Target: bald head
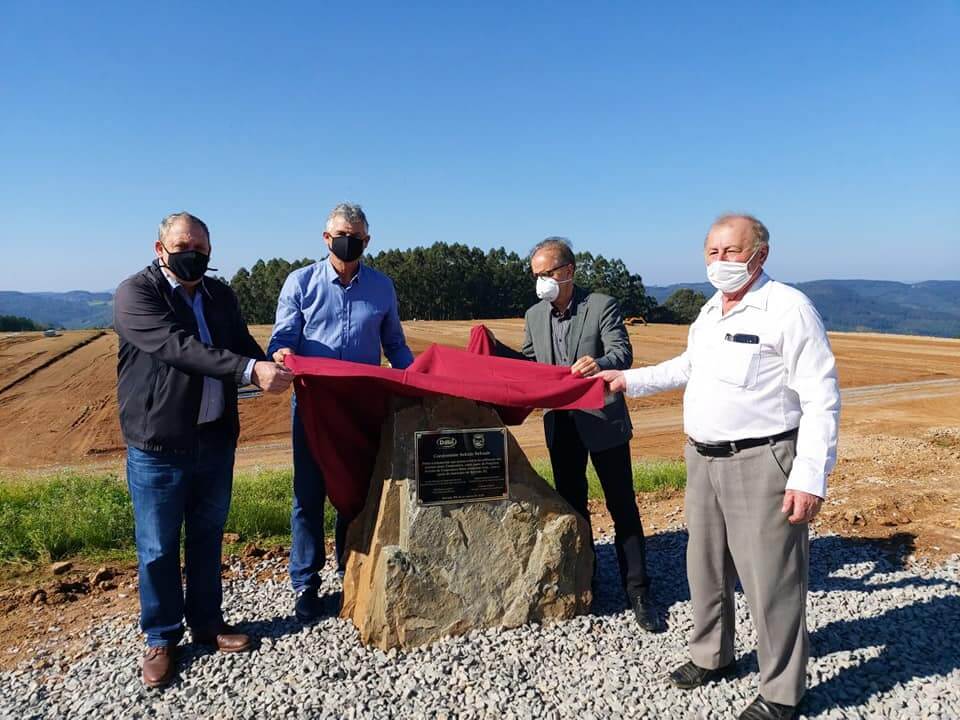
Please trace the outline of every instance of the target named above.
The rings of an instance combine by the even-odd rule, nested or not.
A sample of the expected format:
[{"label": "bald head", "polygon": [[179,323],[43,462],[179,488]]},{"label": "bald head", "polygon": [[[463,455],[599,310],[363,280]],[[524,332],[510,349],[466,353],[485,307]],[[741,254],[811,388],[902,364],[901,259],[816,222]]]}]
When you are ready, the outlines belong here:
[{"label": "bald head", "polygon": [[[729,228],[742,238],[743,245],[752,252],[769,245],[769,231],[761,221],[752,215],[740,213],[727,213],[717,218],[711,226],[710,233],[716,228],[725,227]],[[705,243],[705,247],[710,237],[709,231]]]}]

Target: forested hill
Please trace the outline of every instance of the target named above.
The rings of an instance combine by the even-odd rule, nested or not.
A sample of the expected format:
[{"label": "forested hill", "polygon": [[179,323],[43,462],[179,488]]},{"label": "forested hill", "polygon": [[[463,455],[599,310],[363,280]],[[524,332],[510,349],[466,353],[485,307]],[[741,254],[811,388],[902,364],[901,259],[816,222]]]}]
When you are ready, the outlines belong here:
[{"label": "forested hill", "polygon": [[26,318],[40,325],[56,328],[67,328],[71,329],[99,327],[108,327],[112,322],[112,293],[104,292],[73,291],[60,293],[50,292],[29,292],[0,291],[0,314]]},{"label": "forested hill", "polygon": [[[438,243],[428,248],[381,251],[365,261],[392,277],[398,292],[402,317],[439,320],[520,317],[536,299],[527,259],[501,248],[485,251],[460,244]],[[960,281],[930,281],[913,284],[866,280],[823,280],[795,284],[815,303],[829,329],[960,337]],[[618,297],[626,316],[641,316],[652,322],[690,322],[705,298],[713,294],[713,289],[707,282],[645,287],[640,276],[630,272],[621,260],[578,253],[577,283]],[[0,315],[18,316],[44,326],[59,328],[107,327],[112,321],[112,294],[104,292],[32,293],[0,291]],[[306,257],[292,262],[282,259],[260,260],[248,269],[242,267],[229,281],[238,295],[249,323],[273,323],[278,292],[290,271],[315,261]]]},{"label": "forested hill", "polygon": [[[402,319],[443,320],[521,317],[527,308],[536,301],[535,284],[526,259],[502,248],[485,251],[460,244],[436,243],[432,247],[382,251],[364,261],[390,276],[396,287]],[[640,276],[629,272],[622,260],[579,253],[577,257],[577,284],[617,297],[626,316],[646,316],[658,305],[646,292]],[[248,270],[242,267],[230,281],[239,298],[246,318],[252,323],[273,322],[277,296],[285,278],[292,270],[314,262],[310,258],[291,262],[279,258],[266,261],[259,261]]]},{"label": "forested hill", "polygon": [[[912,284],[887,281],[841,279],[837,280],[822,280],[791,284],[809,296],[822,316],[828,329],[840,331],[869,331],[889,333],[960,337],[960,281],[928,281]],[[687,288],[703,292],[708,298],[715,290],[707,283],[691,283],[665,286],[651,286],[646,289],[660,303],[679,289]]]}]

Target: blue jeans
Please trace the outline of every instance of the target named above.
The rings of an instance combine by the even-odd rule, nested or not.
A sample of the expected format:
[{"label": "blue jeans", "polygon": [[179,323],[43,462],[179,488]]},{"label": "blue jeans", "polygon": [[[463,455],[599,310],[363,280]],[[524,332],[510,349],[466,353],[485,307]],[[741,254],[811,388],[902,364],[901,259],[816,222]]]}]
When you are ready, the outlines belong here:
[{"label": "blue jeans", "polygon": [[[293,588],[297,592],[308,588],[319,589],[320,585],[319,573],[326,561],[325,542],[324,509],[326,498],[325,482],[323,474],[310,452],[305,428],[297,412],[295,395],[292,404],[292,441],[294,474],[293,481],[294,494],[291,518],[292,541],[289,564],[289,572]],[[338,569],[343,571],[346,534],[350,519],[338,514],[336,518],[335,535],[335,547]]]},{"label": "blue jeans", "polygon": [[[151,452],[129,447],[127,457],[127,481],[133,505],[138,563],[142,630],[146,633],[148,646],[176,645],[184,633],[183,618],[193,630],[207,631],[217,628],[223,621],[222,613],[221,554],[223,530],[230,504],[235,450],[233,440],[226,431],[200,427],[196,451],[186,454]],[[180,551],[181,528],[185,528],[184,553],[185,597],[181,580]]]}]

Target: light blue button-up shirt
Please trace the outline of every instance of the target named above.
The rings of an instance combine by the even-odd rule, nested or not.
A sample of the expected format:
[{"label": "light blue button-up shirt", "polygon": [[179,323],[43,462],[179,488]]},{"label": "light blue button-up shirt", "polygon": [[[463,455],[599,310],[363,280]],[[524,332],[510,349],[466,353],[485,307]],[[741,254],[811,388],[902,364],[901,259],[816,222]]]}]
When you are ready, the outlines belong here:
[{"label": "light blue button-up shirt", "polygon": [[[222,380],[204,375],[204,381],[197,423],[201,424],[214,421],[220,418],[224,412],[225,404]],[[173,292],[180,293],[182,297],[192,309],[197,323],[201,341],[208,346],[213,346],[212,338],[204,315],[203,296],[206,292],[202,281],[195,291],[192,300],[187,291],[175,278],[164,272],[165,276],[170,284]],[[255,360],[250,360],[243,376],[243,384],[249,384]]]},{"label": "light blue button-up shirt", "polygon": [[296,355],[337,359],[380,366],[382,348],[392,367],[402,369],[412,364],[413,356],[407,344],[400,322],[395,288],[390,278],[368,266],[361,265],[350,283],[344,286],[328,258],[292,272],[285,281],[278,302],[274,327],[268,350],[268,355],[281,348],[290,348]]}]

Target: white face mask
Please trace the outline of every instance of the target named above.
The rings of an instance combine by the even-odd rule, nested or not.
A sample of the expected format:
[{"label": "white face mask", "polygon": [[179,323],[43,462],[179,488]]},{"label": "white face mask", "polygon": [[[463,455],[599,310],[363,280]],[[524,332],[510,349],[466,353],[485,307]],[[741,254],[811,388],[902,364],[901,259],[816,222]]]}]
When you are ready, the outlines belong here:
[{"label": "white face mask", "polygon": [[726,294],[732,294],[740,290],[749,282],[751,275],[748,270],[748,266],[759,252],[759,247],[746,262],[738,262],[717,260],[707,266],[707,276],[710,283],[717,289]]},{"label": "white face mask", "polygon": [[552,302],[558,297],[560,289],[560,284],[565,284],[573,281],[569,280],[558,281],[553,278],[547,277],[538,277],[536,283],[536,295],[542,300]]}]

